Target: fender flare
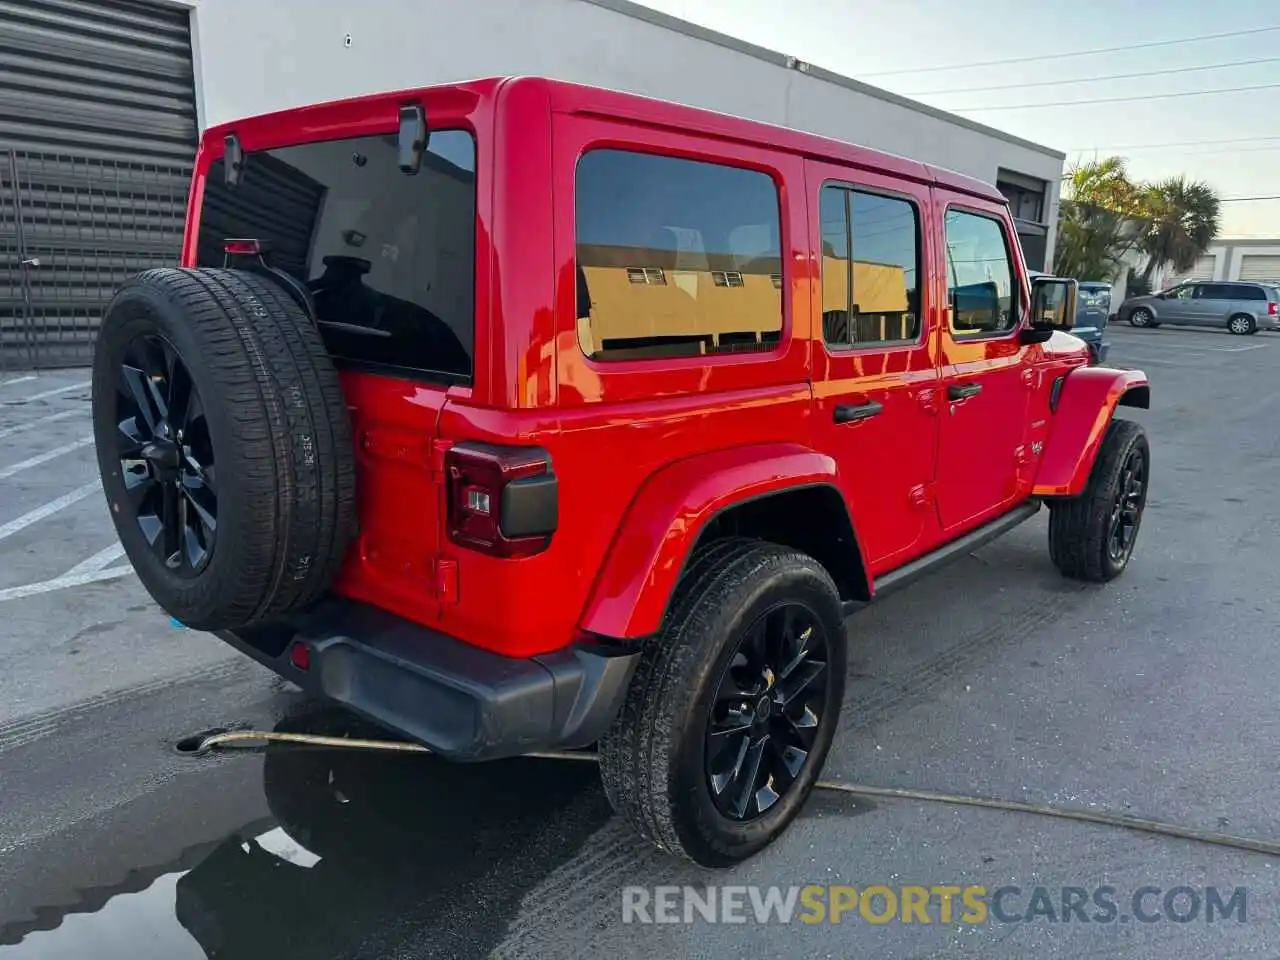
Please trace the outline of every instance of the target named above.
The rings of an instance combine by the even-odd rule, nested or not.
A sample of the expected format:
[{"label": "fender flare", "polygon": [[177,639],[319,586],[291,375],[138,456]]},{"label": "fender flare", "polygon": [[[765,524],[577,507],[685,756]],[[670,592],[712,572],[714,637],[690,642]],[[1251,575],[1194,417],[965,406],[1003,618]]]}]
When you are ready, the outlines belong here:
[{"label": "fender flare", "polygon": [[669,464],[650,476],[627,511],[612,542],[581,619],[580,628],[588,633],[615,638],[638,638],[656,633],[686,560],[709,521],[728,507],[785,490],[822,485],[838,488],[836,463],[831,457],[796,443],[759,444],[712,452]]},{"label": "fender flare", "polygon": [[1032,493],[1039,497],[1069,497],[1082,494],[1117,405],[1144,407],[1149,407],[1150,388],[1147,376],[1140,370],[1124,370],[1102,367],[1079,367],[1067,374],[1051,419],[1051,429],[1037,471]]}]

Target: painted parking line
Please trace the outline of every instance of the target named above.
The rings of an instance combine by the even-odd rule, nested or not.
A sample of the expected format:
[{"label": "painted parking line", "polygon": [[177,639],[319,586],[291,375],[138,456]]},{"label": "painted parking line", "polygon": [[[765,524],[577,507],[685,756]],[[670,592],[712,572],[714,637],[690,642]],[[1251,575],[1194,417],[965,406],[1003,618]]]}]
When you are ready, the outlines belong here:
[{"label": "painted parking line", "polygon": [[94,480],[66,494],[40,506],[0,526],[0,540],[3,540],[44,519],[51,516],[102,489],[100,481]]},{"label": "painted parking line", "polygon": [[90,571],[74,575],[69,573],[52,579],[10,588],[0,589],[0,602],[14,600],[98,582],[103,582],[133,576],[135,572],[131,566]]},{"label": "painted parking line", "polygon": [[51,389],[19,399],[4,401],[3,405],[8,406],[24,405],[33,401],[39,400],[65,393],[91,387],[91,382],[86,381]]},{"label": "painted parking line", "polygon": [[5,467],[0,468],[0,480],[8,479],[16,474],[43,464],[93,443],[93,437],[89,436],[51,449],[28,459]]},{"label": "painted parking line", "polygon": [[4,387],[30,381],[37,378],[33,375],[27,375],[4,381],[0,381],[0,387]]},{"label": "painted parking line", "polygon": [[62,577],[77,577],[84,574],[99,571],[113,563],[124,555],[123,545],[117,542],[92,555],[66,572]]},{"label": "painted parking line", "polygon": [[51,423],[75,417],[84,417],[88,415],[86,411],[78,409],[64,410],[21,424],[0,429],[0,439],[2,439],[42,427]]}]

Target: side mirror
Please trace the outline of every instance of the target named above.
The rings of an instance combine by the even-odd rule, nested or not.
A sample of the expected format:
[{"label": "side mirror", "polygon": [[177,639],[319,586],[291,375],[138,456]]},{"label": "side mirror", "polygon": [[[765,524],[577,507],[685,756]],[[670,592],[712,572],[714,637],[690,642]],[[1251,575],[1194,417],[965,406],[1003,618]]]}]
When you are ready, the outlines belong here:
[{"label": "side mirror", "polygon": [[1047,341],[1055,331],[1069,331],[1075,326],[1078,295],[1078,283],[1074,278],[1036,277],[1031,284],[1031,308],[1029,324],[1022,330],[1021,339],[1023,343],[1041,343]]}]

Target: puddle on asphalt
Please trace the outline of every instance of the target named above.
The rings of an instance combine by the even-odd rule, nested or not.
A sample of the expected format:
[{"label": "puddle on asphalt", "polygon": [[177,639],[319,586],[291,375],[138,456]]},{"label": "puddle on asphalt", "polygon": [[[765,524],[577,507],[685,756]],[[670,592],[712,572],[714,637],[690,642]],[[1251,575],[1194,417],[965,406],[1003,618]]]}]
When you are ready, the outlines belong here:
[{"label": "puddle on asphalt", "polygon": [[[119,887],[76,891],[77,908],[47,908],[25,917],[0,919],[0,960],[146,960],[150,958],[239,960],[408,955],[419,957],[484,957],[498,944],[525,894],[574,854],[611,817],[594,765],[525,759],[462,766],[423,756],[410,757],[314,749],[268,749],[262,759],[263,791],[272,820],[250,824],[209,849],[175,851],[171,864],[121,879]],[[313,710],[275,729],[364,736],[379,735],[343,713]]]}]

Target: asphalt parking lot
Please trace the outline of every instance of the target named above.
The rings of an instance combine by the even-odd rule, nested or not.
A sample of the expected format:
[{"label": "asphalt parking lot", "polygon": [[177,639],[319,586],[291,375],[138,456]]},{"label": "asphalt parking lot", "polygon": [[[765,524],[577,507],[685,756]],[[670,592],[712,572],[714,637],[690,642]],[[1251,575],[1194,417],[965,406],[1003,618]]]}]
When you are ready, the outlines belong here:
[{"label": "asphalt parking lot", "polygon": [[[352,721],[304,698],[211,638],[173,627],[128,572],[115,545],[93,462],[85,372],[0,376],[0,960],[378,957],[859,957],[1276,956],[1280,860],[1218,847],[1012,813],[819,793],[784,839],[750,863],[718,874],[674,863],[640,845],[610,814],[591,764],[528,760],[457,767],[427,759],[301,751],[186,759],[172,748],[183,735],[228,723],[323,731],[358,730]],[[1151,432],[1154,477],[1137,553],[1123,578],[1102,588],[1061,580],[1047,558],[1045,516],[850,620],[850,684],[842,727],[825,773],[829,779],[967,793],[1125,813],[1250,836],[1279,839],[1280,605],[1274,594],[1280,519],[1278,334],[1240,338],[1217,332],[1112,328],[1112,365],[1146,368],[1153,381],[1153,410],[1128,412]],[[686,885],[1015,887],[1002,904],[1009,921],[872,923],[851,911],[840,923],[624,924],[623,888]],[[1145,903],[1159,915],[1164,891],[1247,888],[1247,914],[1207,923],[1204,909],[1185,923],[1190,894],[1158,919],[1130,916],[1131,893],[1158,887]],[[1119,909],[1110,922],[1062,908],[1063,888],[1114,887]]]}]

